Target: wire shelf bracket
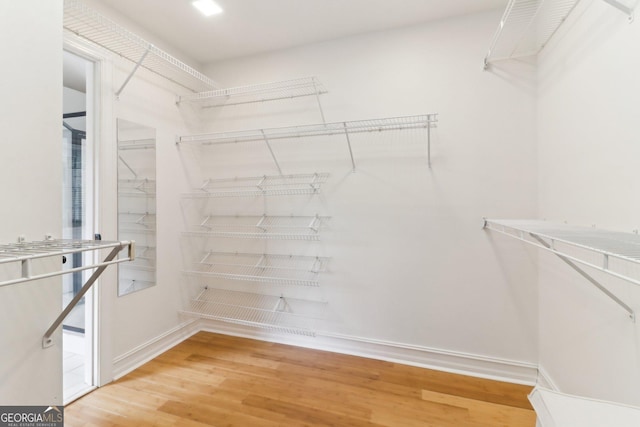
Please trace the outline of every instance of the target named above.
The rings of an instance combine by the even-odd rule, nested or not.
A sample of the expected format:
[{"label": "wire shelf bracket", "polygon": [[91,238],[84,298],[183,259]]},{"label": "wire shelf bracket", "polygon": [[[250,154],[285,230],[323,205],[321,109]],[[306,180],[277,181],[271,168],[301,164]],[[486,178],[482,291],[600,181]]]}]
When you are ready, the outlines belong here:
[{"label": "wire shelf bracket", "polygon": [[125,59],[133,63],[134,67],[116,93],[117,98],[120,95],[139,68],[144,68],[193,92],[205,91],[217,88],[217,84],[211,79],[162,50],[89,7],[79,0],[64,0],[64,18],[63,25],[66,30]]},{"label": "wire shelf bracket", "polygon": [[626,4],[622,1],[618,0],[603,0],[604,2],[617,9],[624,13],[628,16],[630,20],[633,20],[634,11],[635,7],[628,4]]},{"label": "wire shelf bracket", "polygon": [[353,121],[347,121],[286,127],[224,132],[207,134],[178,136],[176,140],[176,144],[197,144],[207,146],[211,146],[223,144],[254,142],[266,142],[277,165],[279,166],[269,143],[275,140],[301,138],[319,136],[345,135],[353,171],[356,167],[350,138],[350,134],[425,128],[427,132],[427,154],[429,167],[431,164],[431,128],[436,127],[438,122],[437,113],[432,114]]},{"label": "wire shelf bracket", "polygon": [[[543,221],[523,220],[496,220],[484,218],[483,228],[504,234],[550,252],[554,254],[627,312],[632,321],[635,322],[636,316],[633,309],[576,264],[581,264],[640,286],[640,281],[629,276],[620,271],[616,271],[615,261],[640,265],[640,236],[633,233],[614,232],[585,227],[570,226],[565,224],[556,224]],[[596,256],[601,259],[597,265],[592,259]]]}]

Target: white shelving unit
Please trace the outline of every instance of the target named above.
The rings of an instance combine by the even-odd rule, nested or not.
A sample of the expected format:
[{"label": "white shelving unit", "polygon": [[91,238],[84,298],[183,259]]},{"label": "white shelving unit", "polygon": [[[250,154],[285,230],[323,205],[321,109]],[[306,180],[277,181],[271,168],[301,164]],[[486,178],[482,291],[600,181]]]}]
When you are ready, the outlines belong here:
[{"label": "white shelving unit", "polygon": [[181,96],[178,97],[178,103],[189,102],[205,107],[215,107],[281,100],[288,100],[301,97],[313,96],[317,97],[318,103],[322,112],[319,100],[320,95],[327,93],[327,90],[316,76],[307,77],[280,81],[220,89]]},{"label": "white shelving unit", "polygon": [[574,269],[629,313],[630,317],[635,320],[635,311],[576,265],[581,264],[640,286],[640,279],[630,274],[635,268],[636,272],[640,272],[640,235],[633,233],[627,233],[534,220],[507,220],[485,219],[483,228],[504,234],[553,253]]},{"label": "white shelving unit", "polygon": [[211,79],[128,30],[77,0],[64,0],[64,28],[72,33],[85,39],[133,63],[135,67],[116,93],[119,96],[139,67],[144,68],[173,82],[193,92],[199,92],[218,88],[215,82]]},{"label": "white shelving unit", "polygon": [[428,161],[430,165],[431,139],[431,128],[436,127],[438,121],[437,114],[427,114],[422,115],[339,122],[273,128],[269,128],[180,136],[176,139],[178,144],[197,144],[205,146],[213,146],[223,144],[258,142],[266,143],[279,171],[282,172],[278,161],[273,152],[270,142],[276,140],[296,139],[312,137],[337,135],[345,136],[353,168],[355,171],[355,161],[351,144],[350,135],[356,134],[398,130],[419,129],[424,128],[426,133]]},{"label": "white shelving unit", "polygon": [[227,238],[264,239],[316,241],[320,239],[320,230],[324,228],[330,217],[316,215],[312,216],[270,216],[264,215],[260,216],[244,215],[207,215],[200,224],[190,226],[184,234],[193,236]]},{"label": "white shelving unit", "polygon": [[[108,266],[135,260],[135,241],[115,241],[57,240],[51,239],[42,241],[24,242],[0,245],[0,264],[3,268],[3,278],[0,282],[0,287],[19,284],[32,281],[49,278],[86,270],[95,270],[82,287],[44,334],[42,344],[44,348],[52,346],[51,336]],[[99,252],[105,250],[111,250],[101,262],[88,263],[80,267],[70,268],[56,267],[63,265],[66,256],[92,251]],[[119,253],[126,248],[127,252],[125,256],[118,257]],[[46,262],[47,260],[56,262]]]},{"label": "white shelving unit", "polygon": [[[492,40],[484,61],[485,69],[490,63],[502,60],[536,55],[544,48],[579,2],[581,0],[510,0]],[[630,16],[632,15],[635,5],[631,0],[603,0],[603,1]]]},{"label": "white shelving unit", "polygon": [[184,271],[188,275],[203,278],[219,278],[240,281],[244,281],[284,285],[309,286],[319,287],[319,275],[326,271],[328,259],[323,257],[264,254],[215,252],[211,251],[205,254],[192,270]]},{"label": "white shelving unit", "polygon": [[197,297],[191,301],[188,309],[181,311],[185,315],[193,317],[214,320],[292,334],[311,336],[315,336],[316,321],[323,318],[327,303],[295,299],[285,297],[225,290],[205,288]]},{"label": "white shelving unit", "polygon": [[316,173],[312,174],[283,175],[269,176],[246,177],[223,179],[208,179],[193,193],[185,194],[183,198],[203,198],[236,197],[277,196],[311,195],[319,192],[322,184],[325,184],[330,174],[322,173]]}]

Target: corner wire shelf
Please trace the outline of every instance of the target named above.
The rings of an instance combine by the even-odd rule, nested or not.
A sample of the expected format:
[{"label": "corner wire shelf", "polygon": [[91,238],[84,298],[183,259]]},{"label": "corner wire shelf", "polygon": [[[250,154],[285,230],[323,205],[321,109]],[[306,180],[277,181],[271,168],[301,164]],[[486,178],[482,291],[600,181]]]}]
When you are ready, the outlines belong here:
[{"label": "corner wire shelf", "polygon": [[130,61],[135,64],[133,69],[115,95],[120,95],[139,67],[144,68],[173,82],[193,92],[197,92],[215,89],[217,86],[213,80],[189,66],[135,34],[77,0],[64,0],[64,18],[63,25],[65,29],[93,43]]},{"label": "corner wire shelf", "polygon": [[324,115],[319,96],[328,92],[325,87],[315,76],[273,82],[220,89],[182,96],[178,97],[178,103],[187,102],[195,103],[203,107],[218,107],[270,101],[283,100],[311,96],[315,96],[319,107],[323,122],[325,122]]},{"label": "corner wire shelf", "polygon": [[625,310],[635,322],[635,314],[634,310],[575,264],[578,263],[608,274],[636,285],[640,285],[640,280],[631,277],[628,273],[630,267],[640,267],[640,235],[633,233],[627,233],[532,220],[504,220],[484,219],[484,228],[507,235],[553,253],[557,256]]},{"label": "corner wire shelf", "polygon": [[207,198],[230,197],[275,196],[302,195],[312,195],[318,193],[322,184],[326,183],[330,175],[326,173],[316,173],[314,174],[306,174],[246,177],[223,179],[207,179],[198,189],[198,193],[185,194],[182,198]]},{"label": "corner wire shelf", "polygon": [[189,231],[184,232],[185,235],[208,237],[286,240],[299,240],[316,241],[320,240],[320,232],[330,218],[325,216],[266,216],[238,215],[234,216],[216,215],[209,215],[196,225],[192,225]]},{"label": "corner wire shelf", "polygon": [[315,336],[316,323],[323,318],[327,303],[274,296],[233,291],[205,288],[198,297],[192,300],[186,310],[180,311],[184,315],[197,318],[214,320],[286,333],[307,336]]},{"label": "corner wire shelf", "polygon": [[[61,240],[49,239],[44,241],[24,242],[0,245],[0,265],[14,266],[15,269],[21,271],[15,277],[0,281],[0,287],[64,275],[86,270],[95,270],[72,300],[44,334],[42,344],[44,349],[53,345],[51,337],[55,331],[66,317],[81,299],[106,268],[110,265],[133,261],[135,257],[135,241],[111,241]],[[100,262],[90,263],[82,266],[37,273],[33,272],[32,266],[34,260],[57,257],[62,264],[64,256],[92,251],[100,251],[110,249],[110,253]],[[118,258],[118,254],[126,247],[128,252],[125,257]]]},{"label": "corner wire shelf", "polygon": [[[579,2],[581,0],[556,0],[552,1],[538,0],[510,0],[507,6],[497,29],[491,41],[490,46],[484,60],[485,70],[490,63],[503,60],[536,55],[544,48]],[[631,16],[633,12],[633,7],[628,0],[602,0],[610,5]]]},{"label": "corner wire shelf", "polygon": [[273,152],[270,141],[276,140],[322,136],[340,135],[345,136],[348,147],[353,170],[355,170],[355,162],[350,138],[352,134],[423,128],[427,130],[427,158],[430,166],[431,128],[437,126],[437,113],[432,114],[375,119],[316,124],[286,127],[236,131],[184,136],[177,137],[177,144],[197,144],[208,146],[224,144],[254,142],[265,142],[280,173],[282,173],[280,166]]},{"label": "corner wire shelf", "polygon": [[255,282],[283,285],[292,285],[318,287],[320,274],[326,271],[327,258],[322,257],[264,254],[216,252],[212,251],[206,253],[202,259],[196,264],[194,270],[184,271],[187,275],[204,278],[219,278],[231,280]]}]

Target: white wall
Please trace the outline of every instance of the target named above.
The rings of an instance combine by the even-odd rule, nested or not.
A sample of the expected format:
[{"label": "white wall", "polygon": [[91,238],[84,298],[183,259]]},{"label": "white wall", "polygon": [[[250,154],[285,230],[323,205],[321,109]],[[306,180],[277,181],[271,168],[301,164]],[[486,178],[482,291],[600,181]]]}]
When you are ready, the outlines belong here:
[{"label": "white wall", "polygon": [[[540,217],[575,224],[628,232],[640,228],[640,171],[638,167],[640,130],[637,125],[640,109],[636,97],[640,90],[640,60],[636,53],[640,47],[640,26],[638,22],[629,23],[625,15],[601,1],[588,1],[581,4],[539,59],[539,77],[538,104]],[[625,313],[569,268],[546,254],[540,263],[540,365],[559,389],[565,392],[640,405],[640,325],[629,321]],[[593,272],[595,277],[637,311],[640,306],[640,288]],[[628,271],[637,278],[640,271]]]},{"label": "white wall", "polygon": [[[0,56],[19,60],[3,60],[0,86],[4,99],[0,106],[0,133],[3,137],[0,176],[2,183],[2,222],[0,226],[0,243],[15,242],[19,235],[23,235],[29,240],[42,240],[47,232],[58,236],[61,231],[62,146],[61,141],[62,95],[62,0],[37,0],[33,2],[3,2],[0,6],[0,24],[4,34],[12,34],[0,43]],[[42,350],[42,336],[61,310],[61,282],[58,278],[0,288],[0,400],[1,404],[43,405],[62,404],[62,343],[60,330],[54,336],[54,347]]]},{"label": "white wall", "polygon": [[[315,250],[332,257],[331,270],[321,285],[333,319],[323,332],[519,362],[537,363],[537,302],[535,252],[514,251],[517,243],[493,237],[481,230],[481,217],[535,217],[537,210],[535,68],[523,62],[502,65],[491,72],[482,72],[482,59],[501,12],[497,11],[425,24],[421,26],[354,37],[208,65],[209,74],[226,86],[245,85],[317,74],[330,91],[321,98],[329,122],[438,112],[441,118],[433,142],[433,168],[427,169],[423,133],[409,132],[404,146],[402,134],[391,132],[389,136],[372,136],[376,148],[367,148],[367,138],[353,137],[358,171],[352,174],[344,140],[301,144],[273,143],[286,173],[330,171],[333,175],[318,202],[305,200],[293,205],[267,200],[268,213],[320,212],[332,216],[330,231]],[[320,122],[314,100],[236,106],[210,111],[211,129],[230,130]],[[210,152],[208,177],[250,176],[277,173],[264,146],[248,146]],[[237,243],[219,241],[220,249],[235,250]],[[263,211],[262,204],[247,202],[248,210]],[[289,249],[269,242],[270,251]],[[224,211],[224,200],[215,205]]]}]

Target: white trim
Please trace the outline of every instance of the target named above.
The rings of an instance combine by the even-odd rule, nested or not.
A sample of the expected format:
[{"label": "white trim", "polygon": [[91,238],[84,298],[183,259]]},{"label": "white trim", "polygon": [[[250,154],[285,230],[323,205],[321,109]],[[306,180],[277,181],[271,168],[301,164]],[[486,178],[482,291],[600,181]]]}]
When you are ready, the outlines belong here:
[{"label": "white trim", "polygon": [[116,380],[131,372],[146,363],[192,336],[200,331],[201,329],[198,321],[190,321],[179,325],[159,336],[146,342],[127,352],[117,357],[113,361],[113,379]]},{"label": "white trim", "polygon": [[537,364],[527,363],[488,357],[466,353],[443,350],[347,335],[331,334],[320,334],[315,337],[310,337],[281,334],[213,321],[201,320],[201,331],[217,333],[309,348],[381,360],[424,368],[494,380],[526,385],[535,385],[538,374]]},{"label": "white trim", "polygon": [[538,368],[538,379],[537,386],[548,389],[553,391],[560,392],[560,390],[556,383],[541,364]]}]

